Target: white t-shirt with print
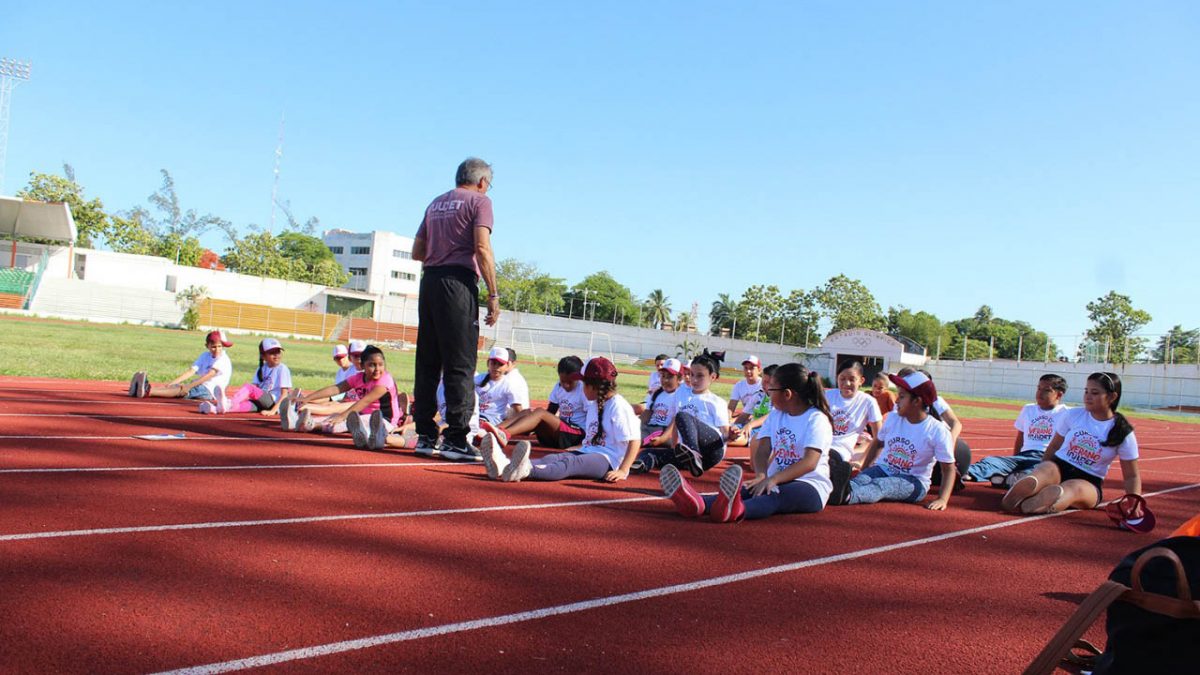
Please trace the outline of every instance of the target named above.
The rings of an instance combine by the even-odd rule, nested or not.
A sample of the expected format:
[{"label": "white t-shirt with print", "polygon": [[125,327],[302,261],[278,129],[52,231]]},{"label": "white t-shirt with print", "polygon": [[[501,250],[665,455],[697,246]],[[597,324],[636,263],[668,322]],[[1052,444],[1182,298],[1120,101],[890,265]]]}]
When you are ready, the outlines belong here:
[{"label": "white t-shirt with print", "polygon": [[681,388],[678,392],[676,414],[686,412],[691,414],[699,421],[715,429],[729,426],[729,415],[726,401],[710,391],[699,394],[690,389],[685,391]]},{"label": "white t-shirt with print", "polygon": [[1045,410],[1035,403],[1024,405],[1014,424],[1014,428],[1022,433],[1024,441],[1020,452],[1029,451],[1044,451],[1052,439],[1055,432],[1055,421],[1059,415],[1070,409],[1062,403],[1050,410]]},{"label": "white t-shirt with print", "polygon": [[612,469],[616,470],[624,459],[630,441],[640,440],[640,422],[631,405],[620,394],[615,394],[604,404],[603,419],[603,435],[597,439],[599,415],[597,401],[587,401],[584,443],[579,448],[579,452],[602,454],[607,458]]},{"label": "white t-shirt with print", "polygon": [[673,420],[678,409],[678,400],[683,391],[678,387],[674,392],[660,391],[655,395],[654,393],[648,394],[643,406],[650,411],[648,426],[659,427],[667,427]]},{"label": "white t-shirt with print", "polygon": [[[440,380],[435,394],[436,398],[437,410],[443,425],[446,424],[447,406],[445,395],[444,380]],[[469,428],[472,433],[479,432],[479,412],[478,397],[472,390],[472,412],[469,422]]]},{"label": "white t-shirt with print", "polygon": [[762,387],[762,380],[760,379],[752,385],[743,378],[733,385],[730,399],[740,401],[742,408],[742,412],[750,412],[761,400],[764,393]]},{"label": "white t-shirt with print", "polygon": [[954,458],[950,432],[947,425],[931,416],[927,416],[921,423],[915,424],[909,422],[897,413],[887,416],[879,436],[884,445],[874,465],[882,468],[890,475],[908,474],[918,479],[928,491],[935,463],[940,462],[954,464]]},{"label": "white t-shirt with print", "polygon": [[281,389],[286,388],[291,389],[293,385],[290,370],[286,364],[282,363],[274,367],[267,366],[265,362],[261,369],[256,370],[253,383],[265,392],[270,393],[277,402],[281,397]]},{"label": "white t-shirt with print", "polygon": [[232,364],[227,352],[222,351],[219,357],[214,358],[210,351],[203,352],[192,365],[196,370],[197,378],[205,375],[211,370],[216,371],[216,375],[202,385],[211,395],[215,387],[219,386],[227,390],[230,384],[232,373]]},{"label": "white t-shirt with print", "polygon": [[512,405],[522,405],[525,409],[529,407],[528,385],[518,371],[514,370],[502,376],[498,381],[491,380],[486,373],[475,378],[477,396],[479,403],[479,412],[481,417],[493,424],[498,424],[506,418]]},{"label": "white t-shirt with print", "polygon": [[799,415],[793,415],[777,410],[772,410],[762,428],[760,437],[769,439],[771,446],[771,459],[767,469],[768,477],[777,474],[805,458],[808,448],[820,449],[820,457],[816,468],[794,480],[810,483],[820,494],[823,504],[827,501],[832,489],[829,468],[829,454],[833,437],[833,428],[825,414],[815,408],[810,408]]},{"label": "white t-shirt with print", "polygon": [[1064,442],[1054,455],[1060,459],[1090,474],[1101,478],[1105,478],[1114,459],[1132,460],[1139,458],[1139,450],[1135,435],[1132,431],[1117,447],[1106,447],[1102,445],[1115,423],[1115,418],[1105,421],[1096,420],[1086,409],[1078,408],[1065,411],[1056,418],[1054,432],[1064,437]]},{"label": "white t-shirt with print", "polygon": [[577,382],[572,390],[568,392],[562,387],[561,383],[556,383],[549,395],[548,403],[558,405],[557,415],[562,420],[582,429],[586,421],[586,408],[587,400],[585,396],[582,382]]},{"label": "white t-shirt with print", "polygon": [[851,461],[853,450],[859,439],[859,435],[866,427],[867,423],[876,423],[882,421],[882,415],[877,402],[873,397],[859,390],[849,399],[844,398],[839,389],[832,388],[824,391],[833,420],[833,449],[847,462]]}]

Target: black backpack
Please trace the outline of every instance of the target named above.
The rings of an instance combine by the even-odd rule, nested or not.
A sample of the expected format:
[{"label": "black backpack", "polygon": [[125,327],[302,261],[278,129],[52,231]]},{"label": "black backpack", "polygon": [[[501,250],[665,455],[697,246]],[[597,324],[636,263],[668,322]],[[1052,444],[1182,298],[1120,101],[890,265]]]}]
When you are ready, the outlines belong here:
[{"label": "black backpack", "polygon": [[[1200,537],[1182,536],[1165,539],[1129,554],[1115,567],[1108,580],[1083,601],[1078,609],[1025,671],[1026,675],[1050,673],[1065,659],[1099,675],[1116,675],[1128,673],[1192,673],[1200,671],[1200,604],[1193,593],[1200,590]],[[1107,643],[1103,652],[1079,638],[1106,608]],[[1071,654],[1072,648],[1090,652],[1089,657]]]}]

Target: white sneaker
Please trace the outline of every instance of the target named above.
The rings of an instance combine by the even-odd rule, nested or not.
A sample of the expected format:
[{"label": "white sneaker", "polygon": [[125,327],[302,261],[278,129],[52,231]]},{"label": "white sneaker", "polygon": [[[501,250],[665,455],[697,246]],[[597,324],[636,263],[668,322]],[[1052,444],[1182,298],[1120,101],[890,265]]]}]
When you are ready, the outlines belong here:
[{"label": "white sneaker", "polygon": [[199,412],[202,414],[217,414],[218,410],[212,403],[206,401],[199,403]]},{"label": "white sneaker", "polygon": [[361,417],[357,414],[351,413],[346,420],[347,428],[353,439],[354,447],[361,449],[367,449],[369,440],[368,433],[361,420]]},{"label": "white sneaker", "polygon": [[500,480],[502,475],[510,464],[509,459],[504,454],[499,443],[497,443],[494,437],[490,434],[484,437],[481,446],[481,451],[484,464],[489,478],[493,480]]},{"label": "white sneaker", "polygon": [[372,413],[369,422],[369,430],[367,446],[368,449],[377,450],[386,448],[388,431],[386,426],[383,421],[381,410],[377,410]]},{"label": "white sneaker", "polygon": [[303,409],[299,413],[296,419],[293,429],[305,432],[311,432],[315,429],[316,425],[312,417],[311,412],[307,409]]},{"label": "white sneaker", "polygon": [[290,398],[285,397],[281,403],[279,413],[281,428],[286,431],[292,431],[296,430],[296,421],[297,414],[295,408],[292,406]]},{"label": "white sneaker", "polygon": [[530,459],[531,445],[529,441],[518,441],[515,446],[510,463],[508,465],[502,473],[502,480],[509,482],[517,482],[526,478],[530,475],[532,468],[532,464]]},{"label": "white sneaker", "polygon": [[213,392],[215,401],[214,406],[218,414],[226,414],[229,410],[229,401],[224,395],[224,389],[219,385],[214,387]]}]

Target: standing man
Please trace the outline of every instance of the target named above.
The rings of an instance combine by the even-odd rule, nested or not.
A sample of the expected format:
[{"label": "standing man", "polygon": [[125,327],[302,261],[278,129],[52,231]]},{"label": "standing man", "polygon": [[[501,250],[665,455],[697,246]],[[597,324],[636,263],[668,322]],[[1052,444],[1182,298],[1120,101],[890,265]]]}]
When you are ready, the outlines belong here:
[{"label": "standing man", "polygon": [[[419,313],[414,396],[414,416],[418,438],[415,453],[427,456],[480,456],[467,440],[474,401],[473,379],[476,363],[479,331],[478,281],[481,274],[488,288],[486,325],[494,325],[500,313],[493,256],[490,240],[493,223],[492,203],[487,194],[492,183],[492,167],[481,159],[469,158],[459,165],[456,176],[456,188],[435,198],[427,208],[414,240],[412,258],[423,263],[418,305]],[[445,433],[439,448],[439,428],[434,420],[439,379],[443,379],[446,406]]]}]

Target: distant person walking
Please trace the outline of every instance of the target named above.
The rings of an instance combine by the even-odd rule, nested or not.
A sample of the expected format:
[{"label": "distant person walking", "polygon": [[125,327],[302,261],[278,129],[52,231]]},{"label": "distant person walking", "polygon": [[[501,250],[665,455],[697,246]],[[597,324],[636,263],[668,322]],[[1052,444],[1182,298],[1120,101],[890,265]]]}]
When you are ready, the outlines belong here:
[{"label": "distant person walking", "polygon": [[[426,210],[413,244],[413,259],[423,263],[419,300],[419,324],[416,358],[414,397],[414,419],[418,436],[415,452],[427,456],[441,455],[441,448],[458,453],[478,453],[467,442],[474,398],[473,379],[476,363],[479,331],[478,280],[481,275],[488,289],[486,325],[494,325],[500,313],[493,254],[490,241],[493,224],[492,202],[487,194],[492,184],[492,166],[479,158],[468,158],[459,165],[456,176],[456,188],[435,198]],[[439,447],[439,428],[434,419],[437,408],[437,387],[442,378],[444,383],[446,427]]]}]

